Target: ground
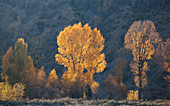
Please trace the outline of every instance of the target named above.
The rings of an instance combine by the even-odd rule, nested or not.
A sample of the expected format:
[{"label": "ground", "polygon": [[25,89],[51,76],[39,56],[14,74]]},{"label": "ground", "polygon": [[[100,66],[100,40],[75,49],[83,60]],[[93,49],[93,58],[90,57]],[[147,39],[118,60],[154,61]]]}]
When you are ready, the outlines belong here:
[{"label": "ground", "polygon": [[10,106],[8,105],[17,106],[15,105],[20,106],[42,106],[53,105],[57,106],[62,105],[62,106],[64,105],[69,106],[67,105],[72,106],[73,104],[73,106],[77,105],[75,106],[86,106],[90,105],[95,106],[101,105],[102,106],[106,106],[123,105],[135,105],[144,106],[142,105],[147,106],[149,105],[156,106],[154,105],[159,106],[170,106],[170,100],[163,100],[147,101],[129,101],[125,100],[119,101],[103,99],[101,100],[86,100],[79,98],[81,99],[75,99],[69,98],[65,97],[67,98],[53,99],[36,99],[30,100],[18,101],[12,102],[0,101],[0,106],[6,106],[6,105]]}]

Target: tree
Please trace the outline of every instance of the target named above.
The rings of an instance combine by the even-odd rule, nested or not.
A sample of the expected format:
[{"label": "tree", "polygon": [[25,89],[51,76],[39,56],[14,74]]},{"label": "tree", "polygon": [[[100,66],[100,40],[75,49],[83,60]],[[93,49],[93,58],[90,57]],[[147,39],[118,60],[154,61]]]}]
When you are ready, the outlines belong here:
[{"label": "tree", "polygon": [[[61,82],[61,92],[62,96],[69,96],[73,98],[78,98],[83,96],[83,92],[82,92],[84,88],[85,81],[84,80],[81,76],[76,76],[72,78],[72,74],[71,76],[69,72],[68,74],[68,71],[65,71],[62,77]],[[70,80],[71,78],[71,82]]]},{"label": "tree", "polygon": [[42,65],[41,69],[38,70],[37,79],[37,89],[38,93],[37,97],[39,98],[44,96],[46,83],[46,74],[43,66]]},{"label": "tree", "polygon": [[[170,74],[169,76],[170,70],[170,38],[166,39],[166,42],[164,42],[160,43],[156,49],[155,56],[156,54],[156,59],[157,61],[156,62],[160,64],[162,67],[168,74],[169,75],[165,76],[165,79],[170,83]],[[170,84],[169,85],[169,90],[170,88]]]},{"label": "tree", "polygon": [[125,99],[127,96],[128,91],[126,86],[122,81],[119,85],[118,89],[119,95],[120,100],[121,99]]},{"label": "tree", "polygon": [[31,90],[28,88],[32,88],[30,86],[34,83],[35,79],[36,71],[36,69],[33,64],[33,61],[30,56],[27,55],[27,49],[28,45],[25,42],[23,38],[19,38],[15,44],[14,49],[14,51],[12,47],[10,47],[3,57],[2,62],[2,67],[1,65],[2,71],[2,76],[3,78],[7,78],[7,80],[10,84],[21,83],[26,84],[26,94],[28,94],[29,95]]},{"label": "tree", "polygon": [[115,67],[111,73],[113,73],[115,81],[118,83],[118,88],[116,92],[118,92],[119,96],[119,99],[125,99],[127,96],[127,88],[125,84],[123,82],[123,71],[127,66],[127,60],[125,59],[123,59],[119,57],[119,59],[118,57],[115,61],[116,63]]},{"label": "tree", "polygon": [[114,69],[113,68],[113,72],[115,76],[116,81],[120,84],[123,80],[123,70],[126,68],[127,64],[127,60],[120,58],[118,58],[114,61],[116,61],[116,65]]},{"label": "tree", "polygon": [[110,99],[113,99],[113,97],[116,93],[118,89],[119,84],[118,83],[115,78],[115,77],[110,74],[109,74],[106,80],[105,81],[105,90],[108,95],[109,100]]},{"label": "tree", "polygon": [[146,86],[147,82],[147,78],[146,71],[148,71],[149,67],[148,69],[147,61],[152,58],[151,57],[154,53],[155,45],[159,42],[161,41],[157,32],[156,31],[154,24],[150,21],[146,20],[148,21],[135,21],[131,26],[125,36],[124,41],[125,48],[131,49],[132,51],[133,57],[133,61],[131,64],[131,71],[134,73],[135,77],[135,82],[138,88],[139,88],[139,92],[138,93],[139,99],[141,99],[141,91],[144,86]]},{"label": "tree", "polygon": [[[105,57],[104,53],[102,53],[103,48],[104,50],[104,39],[99,30],[96,28],[93,30],[92,31],[88,24],[82,26],[81,22],[77,24],[72,25],[74,26],[69,26],[64,29],[64,30],[60,32],[59,36],[57,38],[58,50],[59,54],[56,54],[55,57],[57,62],[61,65],[63,65],[68,68],[68,72],[63,75],[68,75],[68,81],[73,83],[78,77],[84,80],[84,81],[82,82],[87,83],[82,85],[87,85],[88,83],[89,87],[94,81],[93,76],[94,73],[102,72],[105,69],[106,65]],[[85,69],[88,72],[84,72]]]},{"label": "tree", "polygon": [[48,93],[50,97],[54,97],[52,98],[56,97],[57,91],[58,93],[59,84],[58,77],[54,68],[50,73],[48,78],[47,79],[46,88],[48,89]]}]

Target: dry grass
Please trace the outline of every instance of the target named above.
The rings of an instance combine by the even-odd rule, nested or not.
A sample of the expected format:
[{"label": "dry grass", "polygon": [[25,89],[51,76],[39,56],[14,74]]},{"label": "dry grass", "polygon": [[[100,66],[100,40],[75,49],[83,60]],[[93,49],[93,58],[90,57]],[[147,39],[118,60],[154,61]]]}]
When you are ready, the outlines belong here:
[{"label": "dry grass", "polygon": [[58,105],[69,106],[67,105],[72,106],[86,106],[90,105],[95,106],[105,106],[122,105],[137,105],[144,106],[142,105],[148,106],[152,105],[153,106],[170,106],[170,100],[163,100],[147,101],[129,101],[125,100],[119,101],[103,99],[101,100],[85,100],[81,98],[79,99],[74,99],[66,97],[65,98],[55,99],[37,99],[22,101],[9,102],[5,101],[0,101],[0,106],[2,105],[3,106],[9,105],[26,106],[36,106],[51,105],[60,106]]}]

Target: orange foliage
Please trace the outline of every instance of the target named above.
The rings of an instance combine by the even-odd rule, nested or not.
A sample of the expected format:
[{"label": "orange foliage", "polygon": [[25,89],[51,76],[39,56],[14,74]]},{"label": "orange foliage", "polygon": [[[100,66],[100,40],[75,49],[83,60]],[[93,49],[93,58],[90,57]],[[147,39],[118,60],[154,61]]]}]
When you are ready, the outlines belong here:
[{"label": "orange foliage", "polygon": [[93,94],[96,94],[98,92],[99,88],[99,83],[98,83],[94,81],[91,85],[90,87],[92,91]]},{"label": "orange foliage", "polygon": [[[64,83],[66,83],[67,80],[71,85],[71,83],[75,83],[78,77],[82,79],[85,84],[82,84],[85,86],[86,84],[91,85],[94,81],[93,74],[95,73],[102,72],[106,66],[105,56],[102,52],[104,48],[104,39],[99,30],[98,31],[96,27],[93,31],[88,24],[82,26],[81,22],[77,24],[72,25],[74,26],[69,26],[64,29],[64,30],[60,32],[59,36],[57,37],[58,51],[61,54],[56,54],[55,57],[57,62],[61,65],[63,65],[68,68],[68,72],[66,72],[63,74],[62,81]],[[85,70],[87,70],[86,74],[82,72]],[[66,86],[68,85],[64,85],[62,86]],[[68,88],[70,87],[65,87]]]},{"label": "orange foliage", "polygon": [[138,100],[138,90],[134,91],[133,90],[129,90],[128,97],[125,99],[130,100]]},{"label": "orange foliage", "polygon": [[131,64],[131,71],[133,72],[136,77],[135,78],[135,82],[139,89],[139,99],[141,99],[141,90],[143,86],[146,86],[147,82],[147,77],[145,73],[149,69],[147,64],[146,60],[152,59],[151,57],[154,53],[155,47],[154,49],[155,44],[159,43],[162,40],[159,38],[159,34],[156,31],[154,24],[150,21],[146,20],[148,21],[135,21],[131,26],[126,34],[124,40],[125,38],[124,45],[126,46],[124,47],[132,50],[133,57],[133,61]]},{"label": "orange foliage", "polygon": [[44,70],[44,68],[42,65],[41,69],[38,70],[37,80],[36,84],[37,83],[38,97],[38,98],[42,97],[44,92],[45,92],[46,78],[46,74]]},{"label": "orange foliage", "polygon": [[14,101],[22,99],[23,95],[24,95],[24,91],[25,87],[22,83],[17,83],[12,86],[6,81],[7,82],[1,82],[0,85],[0,100],[5,101]]},{"label": "orange foliage", "polygon": [[55,97],[57,92],[58,92],[59,84],[58,77],[54,68],[50,73],[48,78],[47,79],[46,88],[47,88],[49,92],[49,96],[51,97]]}]

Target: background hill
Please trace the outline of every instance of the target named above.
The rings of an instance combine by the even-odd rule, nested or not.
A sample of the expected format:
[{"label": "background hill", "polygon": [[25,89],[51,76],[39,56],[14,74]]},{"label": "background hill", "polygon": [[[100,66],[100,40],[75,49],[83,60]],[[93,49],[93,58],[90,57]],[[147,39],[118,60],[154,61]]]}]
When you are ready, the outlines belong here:
[{"label": "background hill", "polygon": [[[29,54],[33,52],[34,48],[38,47],[38,51],[45,57],[42,63],[45,68],[47,74],[54,68],[55,68],[60,78],[65,69],[66,70],[63,66],[58,65],[55,61],[55,57],[53,56],[57,53],[57,43],[56,39],[60,31],[69,25],[73,25],[75,23],[82,22],[83,24],[88,23],[93,28],[97,27],[101,32],[105,39],[105,47],[104,52],[106,56],[106,60],[108,64],[104,72],[99,74],[95,74],[95,80],[100,82],[101,86],[101,97],[107,97],[104,93],[103,82],[107,77],[109,73],[113,71],[116,64],[120,64],[116,60],[118,57],[127,60],[127,65],[124,71],[124,77],[123,81],[129,89],[137,88],[136,87],[133,81],[133,74],[129,70],[129,64],[132,58],[131,52],[123,48],[124,37],[127,31],[133,22],[137,20],[150,20],[154,23],[159,34],[164,42],[166,38],[170,38],[170,0],[56,0],[0,0],[0,42],[2,49],[1,57],[7,51],[9,47],[14,45],[18,38],[23,37],[28,43]],[[159,98],[168,98],[167,83],[163,80],[164,71],[151,61],[150,64],[150,71],[147,73],[150,80],[145,92],[146,98],[153,98],[153,94],[154,95]],[[148,97],[150,92],[152,93],[152,97]]]}]

